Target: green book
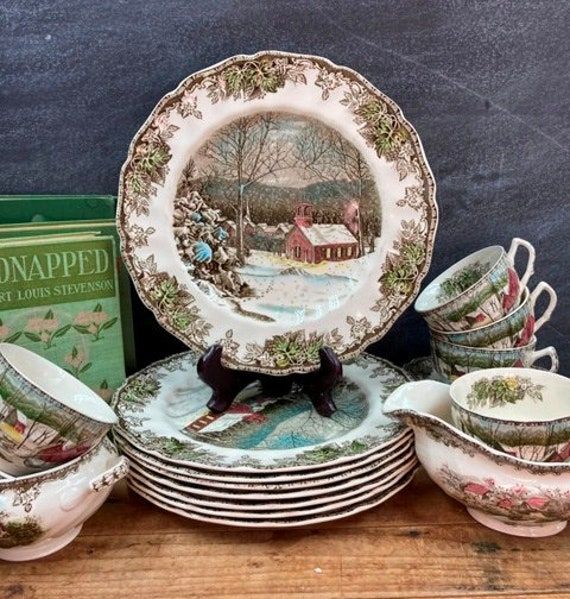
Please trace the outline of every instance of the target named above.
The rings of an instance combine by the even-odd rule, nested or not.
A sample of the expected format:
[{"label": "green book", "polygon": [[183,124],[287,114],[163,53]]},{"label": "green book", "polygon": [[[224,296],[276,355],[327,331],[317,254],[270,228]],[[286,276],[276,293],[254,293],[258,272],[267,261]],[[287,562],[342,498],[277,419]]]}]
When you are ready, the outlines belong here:
[{"label": "green book", "polygon": [[52,235],[0,239],[0,341],[18,344],[46,357],[78,378],[108,400],[114,390],[125,380],[123,340],[115,242],[113,236],[93,233],[63,233]]},{"label": "green book", "polygon": [[[115,240],[117,251],[119,247],[119,238],[115,223],[116,197],[108,195],[18,195],[4,196],[0,195],[0,239],[11,237],[39,236],[64,233],[93,232],[103,235],[112,235]],[[132,312],[130,276],[120,259],[118,277],[121,302],[121,314],[125,363],[127,370],[133,373],[136,369],[136,360]]]},{"label": "green book", "polygon": [[4,196],[0,195],[0,224],[34,223],[89,220],[114,219],[116,207],[116,198],[112,196],[80,195],[36,195]]}]

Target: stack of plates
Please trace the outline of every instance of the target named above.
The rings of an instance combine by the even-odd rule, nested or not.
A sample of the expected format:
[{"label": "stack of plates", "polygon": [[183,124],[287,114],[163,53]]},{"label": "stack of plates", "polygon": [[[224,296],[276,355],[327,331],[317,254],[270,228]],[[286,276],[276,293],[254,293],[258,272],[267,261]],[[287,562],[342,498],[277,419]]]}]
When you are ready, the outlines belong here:
[{"label": "stack of plates", "polygon": [[130,378],[116,394],[113,401],[120,420],[114,432],[118,447],[132,460],[128,484],[137,493],[159,507],[196,520],[242,527],[292,527],[338,519],[377,506],[405,487],[410,482],[417,467],[411,430],[387,417],[383,411],[384,401],[394,389],[408,380],[403,371],[383,360],[364,354],[344,367],[344,377],[335,388],[333,397],[338,409],[331,418],[320,417],[302,392],[294,388],[290,394],[276,398],[264,396],[258,386],[252,385],[242,392],[228,411],[216,416],[205,407],[211,392],[196,376],[197,353],[186,352],[150,366]]}]

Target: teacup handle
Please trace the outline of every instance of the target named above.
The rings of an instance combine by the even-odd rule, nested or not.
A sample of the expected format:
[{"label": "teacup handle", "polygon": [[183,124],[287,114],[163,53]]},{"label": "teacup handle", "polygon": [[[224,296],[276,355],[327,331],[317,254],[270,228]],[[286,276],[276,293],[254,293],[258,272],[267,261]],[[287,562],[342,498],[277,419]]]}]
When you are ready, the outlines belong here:
[{"label": "teacup handle", "polygon": [[512,241],[507,255],[514,267],[517,251],[522,245],[529,253],[526,269],[523,276],[520,279],[520,286],[521,290],[525,288],[534,272],[534,266],[536,253],[533,245],[529,242],[523,239],[515,237]]},{"label": "teacup handle", "polygon": [[550,301],[543,314],[535,322],[534,332],[537,332],[550,318],[557,304],[557,295],[554,289],[546,282],[540,282],[532,292],[530,295],[530,300],[533,311],[536,303],[540,295],[544,292],[550,297]]},{"label": "teacup handle", "polygon": [[533,352],[532,359],[530,366],[534,366],[537,361],[543,357],[550,357],[551,365],[549,371],[552,372],[557,372],[559,368],[559,360],[558,355],[556,349],[552,346],[550,346],[541,350]]},{"label": "teacup handle", "polygon": [[89,484],[91,490],[95,492],[99,492],[107,487],[112,486],[118,481],[125,477],[128,472],[128,461],[125,457],[121,457],[119,461],[112,467],[100,475],[92,479]]}]

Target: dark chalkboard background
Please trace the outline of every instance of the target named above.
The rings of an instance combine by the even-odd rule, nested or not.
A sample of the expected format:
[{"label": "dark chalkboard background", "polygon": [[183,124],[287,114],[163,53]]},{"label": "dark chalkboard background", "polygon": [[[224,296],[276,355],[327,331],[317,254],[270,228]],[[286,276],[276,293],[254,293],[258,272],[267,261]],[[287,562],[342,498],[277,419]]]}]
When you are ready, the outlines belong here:
[{"label": "dark chalkboard background", "polygon": [[[427,280],[459,258],[488,244],[508,245],[513,236],[522,236],[536,245],[538,252],[534,282],[543,279],[555,286],[561,300],[553,318],[539,333],[539,345],[555,344],[561,355],[563,373],[570,375],[570,284],[568,170],[569,119],[570,3],[563,0],[466,1],[253,0],[68,0],[1,0],[0,5],[0,193],[116,193],[119,171],[130,141],[157,101],[187,75],[233,54],[277,49],[322,55],[356,69],[397,102],[419,132],[437,182],[441,217],[433,264]],[[400,362],[427,353],[427,333],[422,321],[410,310],[384,339],[371,348],[373,352]],[[149,312],[136,305],[137,340],[141,365],[181,348],[178,342],[160,329]]]}]

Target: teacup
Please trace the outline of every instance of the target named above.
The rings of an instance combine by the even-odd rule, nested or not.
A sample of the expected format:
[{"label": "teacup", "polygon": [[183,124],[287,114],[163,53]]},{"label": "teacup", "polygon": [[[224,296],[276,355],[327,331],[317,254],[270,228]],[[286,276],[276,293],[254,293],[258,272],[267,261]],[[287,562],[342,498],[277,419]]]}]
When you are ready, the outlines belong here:
[{"label": "teacup", "polygon": [[[459,331],[449,332],[432,329],[431,334],[435,339],[465,346],[504,349],[523,346],[529,343],[534,335],[550,318],[557,303],[557,295],[553,288],[545,282],[540,282],[531,293],[525,287],[520,305],[506,316],[493,323],[466,331]],[[545,292],[549,297],[549,303],[541,316],[536,321],[535,306],[538,299]]]},{"label": "teacup", "polygon": [[452,381],[461,376],[478,370],[502,367],[519,367],[530,368],[541,358],[546,357],[550,359],[550,372],[557,372],[559,364],[558,356],[554,347],[550,346],[541,350],[536,351],[536,336],[525,346],[506,349],[475,348],[432,339],[432,356],[436,372],[447,380]]},{"label": "teacup", "polygon": [[570,378],[540,370],[516,368],[500,368],[471,373],[455,381],[450,388],[452,418],[457,427],[494,448],[520,458],[536,461],[567,461],[570,451]]},{"label": "teacup", "polygon": [[[445,271],[424,289],[415,302],[416,311],[421,313],[430,327],[442,331],[464,331],[500,320],[518,305],[523,291],[534,271],[535,251],[533,246],[527,241],[514,237],[508,252],[501,246],[493,246],[485,248],[468,256]],[[520,279],[514,267],[517,250],[522,246],[528,251],[528,260],[524,274]]]},{"label": "teacup", "polygon": [[0,343],[0,470],[9,475],[18,476],[36,472],[70,460],[86,452],[102,438],[117,420],[115,413],[95,392],[65,371],[42,357],[22,347],[12,344]]}]

